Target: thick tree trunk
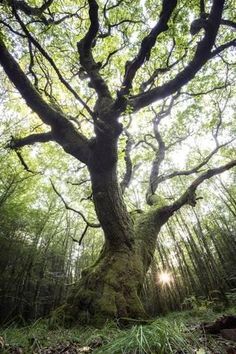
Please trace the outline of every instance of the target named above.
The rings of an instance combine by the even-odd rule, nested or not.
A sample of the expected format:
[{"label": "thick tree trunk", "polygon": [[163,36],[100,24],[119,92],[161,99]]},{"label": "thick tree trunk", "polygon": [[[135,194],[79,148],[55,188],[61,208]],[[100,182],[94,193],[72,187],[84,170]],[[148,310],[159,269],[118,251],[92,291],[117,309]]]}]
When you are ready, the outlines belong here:
[{"label": "thick tree trunk", "polygon": [[144,275],[143,265],[138,253],[134,237],[134,225],[126,209],[117,181],[115,164],[108,171],[100,167],[103,165],[96,160],[96,165],[92,164],[90,171],[92,180],[94,202],[97,215],[103,229],[105,238],[105,243],[99,258],[93,266],[83,272],[82,277],[76,286],[68,300],[67,308],[72,319],[81,322],[91,322],[94,324],[102,324],[107,319],[111,319],[125,317],[142,318],[146,316],[138,294],[142,286]]},{"label": "thick tree trunk", "polygon": [[107,319],[131,318],[140,319],[147,317],[139,297],[139,291],[141,288],[144,277],[142,264],[134,251],[124,247],[117,250],[107,248],[105,246],[98,260],[94,265],[83,272],[82,277],[74,289],[68,301],[67,308],[67,315],[69,315],[69,320],[75,321],[81,323],[91,323],[95,325],[103,325]]},{"label": "thick tree trunk", "polygon": [[138,221],[134,224],[125,208],[118,186],[110,175],[109,178],[109,184],[104,175],[94,184],[94,198],[97,214],[103,227],[105,238],[105,243],[99,258],[95,264],[83,272],[82,277],[76,285],[69,298],[66,309],[67,314],[71,320],[81,323],[91,323],[95,325],[102,325],[108,319],[143,319],[147,317],[139,296],[144,280],[155,250],[156,238],[160,228],[157,224],[156,213],[152,212],[140,216]]},{"label": "thick tree trunk", "polygon": [[124,203],[120,187],[117,180],[116,163],[117,154],[115,149],[111,150],[112,143],[106,144],[108,140],[104,139],[93,144],[97,144],[91,147],[92,151],[89,164],[89,169],[91,177],[94,203],[97,216],[104,232],[105,240],[103,249],[97,262],[91,267],[83,272],[82,277],[71,293],[66,306],[66,314],[73,321],[97,324],[102,324],[108,319],[129,318],[142,319],[147,317],[139,297],[147,270],[151,262],[155,249],[157,235],[164,220],[163,215],[154,210],[139,216],[135,223],[130,216]]}]

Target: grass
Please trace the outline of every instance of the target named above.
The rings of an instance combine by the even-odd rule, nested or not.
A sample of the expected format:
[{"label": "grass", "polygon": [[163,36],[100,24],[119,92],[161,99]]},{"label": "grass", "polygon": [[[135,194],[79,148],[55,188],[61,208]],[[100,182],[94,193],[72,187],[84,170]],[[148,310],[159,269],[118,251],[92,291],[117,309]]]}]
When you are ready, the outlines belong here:
[{"label": "grass", "polygon": [[[172,313],[164,317],[161,317],[146,325],[135,325],[131,328],[121,329],[114,323],[108,323],[101,329],[97,329],[89,327],[78,327],[69,329],[59,328],[53,330],[48,326],[48,322],[44,320],[39,320],[32,325],[19,328],[12,325],[6,328],[0,329],[0,335],[5,343],[7,343],[11,346],[23,348],[23,353],[29,354],[39,352],[39,350],[45,347],[55,347],[62,343],[76,343],[79,347],[86,346],[93,348],[93,354],[170,354],[185,353],[189,354],[198,353],[213,353],[216,348],[218,353],[224,353],[224,346],[219,350],[221,343],[213,338],[208,338],[195,326],[202,322],[213,321],[221,315],[210,310],[204,311],[189,311]],[[235,307],[225,311],[229,314],[236,313]],[[10,349],[5,349],[1,353],[9,353]]]},{"label": "grass", "polygon": [[108,354],[112,353],[116,354],[127,353],[148,354],[157,353],[162,354],[166,353],[171,354],[184,349],[189,353],[193,350],[194,336],[188,331],[186,326],[179,322],[174,322],[163,319],[159,319],[148,325],[136,325],[127,330],[121,330],[112,341],[98,349],[95,353],[100,354]]}]

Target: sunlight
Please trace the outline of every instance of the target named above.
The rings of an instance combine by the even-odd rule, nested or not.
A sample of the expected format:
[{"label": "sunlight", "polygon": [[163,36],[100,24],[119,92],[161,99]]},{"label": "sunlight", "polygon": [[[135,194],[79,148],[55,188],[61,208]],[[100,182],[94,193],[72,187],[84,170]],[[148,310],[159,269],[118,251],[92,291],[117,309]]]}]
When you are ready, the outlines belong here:
[{"label": "sunlight", "polygon": [[172,277],[171,274],[165,271],[161,272],[158,276],[159,281],[163,286],[166,285],[170,285],[171,281],[172,281]]}]

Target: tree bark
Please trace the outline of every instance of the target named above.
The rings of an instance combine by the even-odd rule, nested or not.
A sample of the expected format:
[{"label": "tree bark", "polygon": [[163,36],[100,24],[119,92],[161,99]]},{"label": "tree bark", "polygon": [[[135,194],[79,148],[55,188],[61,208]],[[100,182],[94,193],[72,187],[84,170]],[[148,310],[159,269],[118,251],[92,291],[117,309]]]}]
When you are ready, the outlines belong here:
[{"label": "tree bark", "polygon": [[137,319],[146,317],[139,295],[144,280],[145,272],[135,237],[135,231],[133,222],[125,206],[117,179],[115,162],[112,167],[106,168],[107,164],[103,164],[96,152],[91,159],[89,168],[91,176],[94,202],[97,215],[104,232],[105,242],[99,258],[95,264],[82,272],[82,276],[80,280],[73,290],[68,300],[66,307],[66,315],[73,321],[92,323],[97,325],[102,324],[108,319],[127,317]]},{"label": "tree bark", "polygon": [[149,212],[139,216],[136,220],[132,219],[126,208],[117,176],[117,155],[115,138],[114,134],[109,143],[107,137],[99,137],[91,144],[88,167],[91,177],[94,204],[97,216],[104,233],[104,245],[99,258],[95,264],[82,272],[82,277],[73,289],[65,307],[65,312],[68,319],[73,321],[90,323],[99,325],[104,323],[107,319],[124,318],[142,319],[147,317],[139,296],[143,285],[146,273],[150,265],[155,250],[157,233],[160,231],[161,223],[165,221],[164,214],[160,214],[154,209]]},{"label": "tree bark", "polygon": [[165,221],[163,214],[159,214],[153,210],[143,215],[140,215],[134,223],[125,207],[117,180],[115,168],[111,170],[101,172],[90,170],[92,179],[94,201],[97,215],[103,229],[105,238],[104,246],[102,250],[99,258],[95,264],[82,272],[82,276],[79,282],[75,286],[69,298],[65,309],[67,319],[81,323],[91,323],[94,325],[102,325],[108,319],[146,319],[147,317],[139,296],[143,285],[146,273],[149,267],[155,251],[157,235],[160,230],[161,226]]}]

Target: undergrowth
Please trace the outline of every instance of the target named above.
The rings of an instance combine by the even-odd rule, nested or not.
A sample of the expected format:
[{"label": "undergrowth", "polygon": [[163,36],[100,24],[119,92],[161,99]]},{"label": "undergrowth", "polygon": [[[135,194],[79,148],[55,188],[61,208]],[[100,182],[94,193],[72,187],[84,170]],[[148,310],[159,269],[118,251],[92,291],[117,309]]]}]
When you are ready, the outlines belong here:
[{"label": "undergrowth", "polygon": [[[42,348],[52,348],[62,343],[77,343],[78,347],[87,346],[93,354],[173,354],[184,353],[188,354],[201,353],[213,353],[214,348],[219,349],[219,343],[210,338],[206,338],[200,330],[198,325],[202,322],[213,321],[221,315],[209,309],[198,313],[190,311],[172,313],[164,317],[161,317],[145,325],[135,325],[130,328],[121,328],[115,323],[108,323],[101,329],[97,329],[90,327],[78,327],[69,329],[61,328],[51,329],[46,320],[39,320],[32,325],[19,328],[13,325],[0,329],[0,335],[5,343],[9,344],[9,348],[13,346],[23,348],[21,353],[43,353]],[[236,308],[231,308],[225,312],[236,314]],[[6,346],[0,353],[10,353]]]}]

